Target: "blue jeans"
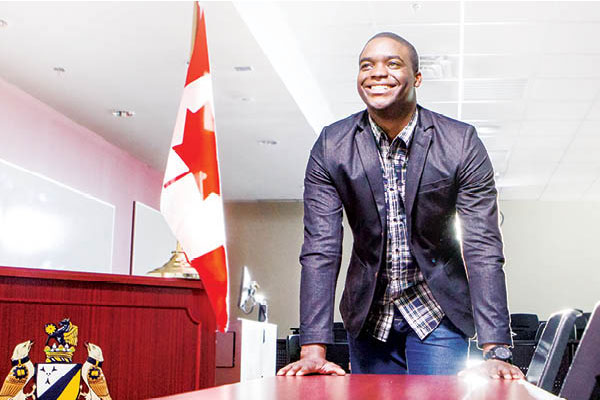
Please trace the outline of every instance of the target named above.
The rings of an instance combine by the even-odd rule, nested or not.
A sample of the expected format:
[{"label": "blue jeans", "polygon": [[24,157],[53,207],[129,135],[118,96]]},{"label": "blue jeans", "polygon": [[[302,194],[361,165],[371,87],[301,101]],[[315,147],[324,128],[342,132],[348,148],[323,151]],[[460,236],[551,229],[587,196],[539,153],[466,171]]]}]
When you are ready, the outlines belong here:
[{"label": "blue jeans", "polygon": [[453,325],[447,317],[443,318],[438,327],[422,340],[417,335],[403,318],[397,309],[387,342],[382,342],[374,338],[368,333],[361,333],[358,338],[348,337],[350,355],[351,369],[352,374],[400,374],[423,375],[455,375],[466,366],[469,342],[467,337]]}]

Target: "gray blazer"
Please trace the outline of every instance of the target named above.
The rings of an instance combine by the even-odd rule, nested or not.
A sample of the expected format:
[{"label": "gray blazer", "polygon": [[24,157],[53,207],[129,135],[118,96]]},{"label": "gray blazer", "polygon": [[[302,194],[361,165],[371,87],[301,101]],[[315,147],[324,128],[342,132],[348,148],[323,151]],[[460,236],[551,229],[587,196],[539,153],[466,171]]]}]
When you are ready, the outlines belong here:
[{"label": "gray blazer", "polygon": [[[484,145],[478,137],[474,127],[419,107],[419,118],[410,147],[404,199],[410,248],[435,298],[447,316],[462,332],[471,337],[477,332],[479,343],[499,343],[512,344],[507,300],[502,239],[498,224],[497,192],[495,186],[493,169]],[[332,328],[335,288],[340,268],[342,251],[342,211],[346,212],[354,240],[340,310],[347,331],[355,337],[360,333],[373,300],[378,273],[386,258],[386,212],[383,180],[377,147],[369,125],[367,111],[362,111],[323,129],[310,154],[304,182],[304,242],[300,257],[302,267],[300,298],[300,344],[333,342]],[[455,217],[458,212],[462,227],[462,251],[455,232]]]}]

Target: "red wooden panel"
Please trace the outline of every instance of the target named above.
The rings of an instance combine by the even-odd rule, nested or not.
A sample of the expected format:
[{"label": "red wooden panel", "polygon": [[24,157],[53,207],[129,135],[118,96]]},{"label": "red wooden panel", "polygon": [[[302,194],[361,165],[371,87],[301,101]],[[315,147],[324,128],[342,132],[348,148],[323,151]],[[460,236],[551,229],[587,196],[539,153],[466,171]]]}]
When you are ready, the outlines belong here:
[{"label": "red wooden panel", "polygon": [[214,386],[215,356],[215,318],[201,283],[197,281],[37,270],[0,267],[0,317],[2,333],[0,343],[0,380],[5,376],[10,368],[10,357],[16,344],[32,338],[35,342],[30,355],[33,362],[44,362],[45,356],[43,349],[47,337],[43,326],[49,322],[57,323],[67,316],[79,329],[79,341],[73,362],[83,363],[88,356],[83,342],[93,342],[102,348],[105,360],[103,367],[113,399],[139,399],[177,393]]}]

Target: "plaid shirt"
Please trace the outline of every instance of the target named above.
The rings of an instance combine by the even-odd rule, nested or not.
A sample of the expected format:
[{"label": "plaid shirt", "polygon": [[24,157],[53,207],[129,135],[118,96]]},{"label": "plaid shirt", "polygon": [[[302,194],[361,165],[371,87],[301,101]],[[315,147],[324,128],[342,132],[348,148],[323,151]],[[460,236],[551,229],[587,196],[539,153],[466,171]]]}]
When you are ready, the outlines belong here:
[{"label": "plaid shirt", "polygon": [[390,142],[385,132],[369,117],[370,125],[378,145],[385,192],[387,227],[387,243],[386,266],[379,274],[377,293],[366,322],[367,329],[374,337],[382,341],[387,341],[394,316],[394,304],[408,323],[422,340],[436,328],[444,316],[443,311],[434,298],[410,250],[407,233],[404,199],[408,151],[418,118],[417,109],[408,125]]}]

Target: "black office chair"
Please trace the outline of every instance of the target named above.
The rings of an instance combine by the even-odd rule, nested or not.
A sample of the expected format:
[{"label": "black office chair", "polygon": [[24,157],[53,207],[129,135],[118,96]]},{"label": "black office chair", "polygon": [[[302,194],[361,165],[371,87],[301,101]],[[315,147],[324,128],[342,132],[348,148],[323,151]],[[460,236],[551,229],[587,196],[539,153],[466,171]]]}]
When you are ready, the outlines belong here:
[{"label": "black office chair", "polygon": [[560,397],[568,399],[596,400],[600,398],[600,302],[595,305],[594,310],[590,317],[576,352],[572,363],[569,369],[560,392]]},{"label": "black office chair", "polygon": [[569,338],[574,329],[575,320],[582,313],[576,310],[571,309],[552,314],[548,320],[535,350],[526,375],[528,381],[545,390],[550,391],[553,389],[555,379],[565,352]]},{"label": "black office chair", "polygon": [[534,340],[536,331],[538,327],[539,323],[538,316],[535,314],[520,313],[510,314],[511,324],[511,329],[514,335],[513,340]]}]

